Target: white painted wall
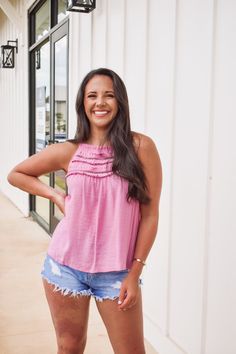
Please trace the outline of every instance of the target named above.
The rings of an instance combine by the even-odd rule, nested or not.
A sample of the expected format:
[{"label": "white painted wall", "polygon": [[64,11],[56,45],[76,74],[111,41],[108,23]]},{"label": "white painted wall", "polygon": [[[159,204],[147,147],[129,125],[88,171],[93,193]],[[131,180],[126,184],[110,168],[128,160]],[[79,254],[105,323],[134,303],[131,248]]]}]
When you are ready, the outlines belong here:
[{"label": "white painted wall", "polygon": [[235,181],[236,177],[236,144],[235,133],[236,123],[235,119],[236,107],[236,21],[236,1],[220,0],[216,8],[215,15],[215,29],[213,75],[212,121],[211,141],[210,152],[211,156],[209,170],[210,184],[208,193],[207,224],[206,275],[205,314],[203,331],[205,339],[205,354],[218,353],[232,354],[236,353],[236,295],[235,291],[236,283],[236,261],[235,257],[236,233],[235,213],[236,197]]},{"label": "white painted wall", "polygon": [[1,150],[0,159],[0,189],[17,205],[24,215],[28,215],[29,206],[28,205],[28,197],[25,193],[10,186],[7,182],[6,177],[11,168],[19,162],[28,156],[29,147],[28,146],[28,126],[28,71],[27,38],[27,12],[25,8],[23,0],[15,1],[10,2],[14,7],[17,15],[22,24],[17,27],[12,23],[0,8],[0,46],[7,44],[7,40],[16,40],[18,37],[18,54],[15,55],[16,60],[14,69],[4,69],[0,67],[0,121],[1,137],[0,146]]},{"label": "white painted wall", "polygon": [[[70,14],[69,90],[70,94],[69,111],[70,122],[69,135],[73,137],[76,125],[75,98],[80,81],[90,69],[105,66],[112,68],[124,78],[129,94],[133,130],[139,131],[151,136],[155,141],[162,160],[164,178],[160,209],[160,222],[157,240],[148,259],[148,264],[144,272],[144,289],[145,336],[161,354],[232,354],[236,352],[235,336],[236,332],[236,283],[234,250],[236,245],[236,226],[234,214],[236,199],[236,190],[233,183],[236,176],[236,142],[234,138],[236,106],[236,67],[236,2],[232,0],[119,0],[98,0],[96,10],[91,14]],[[18,55],[16,69],[11,73],[0,68],[1,126],[4,121],[4,131],[11,132],[11,138],[5,133],[0,142],[2,151],[5,147],[8,155],[1,156],[1,188],[23,211],[27,209],[27,199],[6,184],[5,176],[10,167],[28,154],[27,68],[23,62],[25,48],[21,48],[22,66]],[[0,11],[0,45],[11,35],[16,35],[13,28]],[[18,75],[23,75],[25,79],[22,86]],[[14,104],[9,105],[10,93]],[[13,77],[14,81],[10,82],[8,77]]]}]

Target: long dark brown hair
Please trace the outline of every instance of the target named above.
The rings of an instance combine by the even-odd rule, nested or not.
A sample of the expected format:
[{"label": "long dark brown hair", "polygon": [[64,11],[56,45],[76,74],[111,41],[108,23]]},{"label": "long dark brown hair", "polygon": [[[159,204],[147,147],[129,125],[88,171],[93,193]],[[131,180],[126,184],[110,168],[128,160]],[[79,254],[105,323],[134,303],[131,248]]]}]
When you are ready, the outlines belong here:
[{"label": "long dark brown hair", "polygon": [[118,105],[118,110],[117,114],[109,126],[104,142],[109,142],[113,149],[114,153],[113,167],[112,168],[113,172],[129,181],[128,187],[127,202],[131,198],[135,199],[145,204],[149,203],[150,199],[147,192],[147,187],[145,175],[143,171],[142,165],[135,151],[130,125],[130,119],[128,99],[126,88],[121,78],[112,70],[105,68],[99,68],[88,73],[83,80],[79,88],[75,106],[77,114],[77,126],[75,138],[71,141],[78,143],[85,142],[90,138],[90,124],[85,112],[84,105],[84,94],[87,83],[96,75],[104,75],[110,77],[113,83],[114,92]]}]

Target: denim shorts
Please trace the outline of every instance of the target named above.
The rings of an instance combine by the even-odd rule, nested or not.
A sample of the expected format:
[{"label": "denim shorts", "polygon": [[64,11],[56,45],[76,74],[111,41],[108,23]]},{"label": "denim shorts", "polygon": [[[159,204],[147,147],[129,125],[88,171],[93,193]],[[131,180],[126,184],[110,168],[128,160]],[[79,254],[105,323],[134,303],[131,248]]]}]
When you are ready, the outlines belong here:
[{"label": "denim shorts", "polygon": [[[54,285],[54,291],[58,291],[65,295],[77,296],[78,295],[93,296],[96,300],[101,301],[108,299],[114,300],[118,298],[122,282],[127,275],[129,271],[127,270],[107,272],[91,273],[83,272],[61,264],[57,262],[48,255],[47,255],[44,262],[43,268],[41,272],[42,278],[46,280],[50,284]],[[139,286],[141,283],[141,279],[139,279]]]}]

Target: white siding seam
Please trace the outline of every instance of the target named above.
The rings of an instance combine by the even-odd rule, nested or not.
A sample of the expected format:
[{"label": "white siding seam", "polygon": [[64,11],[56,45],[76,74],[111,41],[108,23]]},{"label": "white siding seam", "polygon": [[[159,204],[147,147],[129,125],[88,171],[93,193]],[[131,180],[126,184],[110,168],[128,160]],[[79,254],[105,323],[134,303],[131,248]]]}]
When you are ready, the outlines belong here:
[{"label": "white siding seam", "polygon": [[93,66],[93,35],[94,19],[94,15],[93,12],[90,18],[90,70],[92,70]]},{"label": "white siding seam", "polygon": [[169,225],[168,246],[168,250],[167,273],[167,280],[166,299],[167,297],[166,306],[166,324],[165,333],[167,337],[169,337],[170,315],[170,299],[171,277],[171,260],[172,246],[172,242],[173,210],[173,195],[174,173],[173,168],[174,164],[175,154],[175,124],[176,116],[175,112],[176,104],[176,92],[177,70],[177,48],[178,30],[177,32],[178,26],[178,0],[176,0],[175,5],[175,12],[174,37],[174,42],[173,61],[172,65],[173,70],[172,103],[172,138],[171,155],[169,168],[170,170],[170,190],[169,203],[170,207],[169,218]]},{"label": "white siding seam", "polygon": [[93,64],[93,44],[94,38],[93,34],[94,20],[94,12],[92,12],[91,17],[90,27],[91,29],[90,34],[91,38],[90,43],[90,69],[94,69]]},{"label": "white siding seam", "polygon": [[108,59],[108,37],[109,21],[109,10],[108,12],[109,6],[109,2],[110,1],[106,0],[105,9],[105,16],[106,20],[105,25],[105,67],[107,67]]},{"label": "white siding seam", "polygon": [[123,18],[124,16],[124,20],[123,27],[124,25],[123,38],[123,78],[125,82],[126,70],[126,34],[125,36],[127,24],[126,22],[127,20],[127,3],[123,0],[124,5],[123,7],[124,11]]},{"label": "white siding seam", "polygon": [[212,0],[212,22],[211,61],[210,84],[209,117],[208,142],[208,157],[207,171],[206,192],[205,215],[205,237],[204,244],[203,267],[203,288],[202,315],[201,340],[201,349],[200,353],[205,354],[206,350],[207,324],[207,310],[208,288],[208,283],[209,247],[210,225],[211,196],[212,194],[212,186],[211,182],[212,178],[213,148],[214,128],[214,82],[216,46],[216,26],[217,2],[216,0]]},{"label": "white siding seam", "polygon": [[144,51],[145,49],[145,62],[144,69],[146,74],[143,76],[145,76],[144,89],[145,94],[144,101],[144,113],[145,113],[143,118],[144,120],[144,129],[145,133],[147,132],[148,120],[147,113],[146,115],[147,109],[146,110],[148,98],[148,92],[149,72],[148,67],[149,69],[149,62],[150,44],[149,37],[150,39],[150,35],[149,28],[150,30],[149,21],[149,11],[150,7],[149,0],[147,0],[146,3],[146,29],[145,27],[146,33],[146,37]]}]

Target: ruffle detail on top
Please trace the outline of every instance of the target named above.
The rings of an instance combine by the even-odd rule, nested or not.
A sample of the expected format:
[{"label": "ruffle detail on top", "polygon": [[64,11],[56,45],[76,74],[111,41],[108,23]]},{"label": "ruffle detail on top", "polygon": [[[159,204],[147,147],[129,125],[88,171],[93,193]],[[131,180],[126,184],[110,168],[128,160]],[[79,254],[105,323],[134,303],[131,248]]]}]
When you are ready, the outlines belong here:
[{"label": "ruffle detail on top", "polygon": [[111,146],[99,146],[82,143],[80,143],[78,149],[72,159],[69,165],[68,169],[68,173],[66,174],[66,178],[72,175],[78,175],[76,174],[86,175],[94,177],[104,177],[109,176],[113,174],[112,168],[114,156],[113,154],[113,150]]}]

